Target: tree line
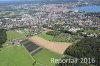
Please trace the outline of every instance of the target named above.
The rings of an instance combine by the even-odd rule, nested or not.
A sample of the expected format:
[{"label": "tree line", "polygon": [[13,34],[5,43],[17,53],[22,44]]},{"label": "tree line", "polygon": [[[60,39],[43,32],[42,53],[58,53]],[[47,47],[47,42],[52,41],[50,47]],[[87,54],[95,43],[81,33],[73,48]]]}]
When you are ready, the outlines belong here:
[{"label": "tree line", "polygon": [[[66,56],[61,59],[75,58],[73,59],[78,58],[78,59],[83,58],[90,58],[91,60],[90,59],[91,63],[80,63],[80,59],[78,62],[79,63],[60,63],[56,65],[59,66],[67,66],[65,65],[70,66],[92,66],[90,65],[99,66],[100,64],[100,35],[97,37],[87,37],[82,39],[76,43],[72,45],[68,48],[66,50],[64,54]],[[69,55],[73,57],[69,57],[66,55]],[[93,63],[91,62],[96,61]],[[94,60],[91,59],[94,58]]]},{"label": "tree line", "polygon": [[0,29],[0,47],[2,47],[2,44],[7,40],[7,36],[6,31],[5,29]]}]

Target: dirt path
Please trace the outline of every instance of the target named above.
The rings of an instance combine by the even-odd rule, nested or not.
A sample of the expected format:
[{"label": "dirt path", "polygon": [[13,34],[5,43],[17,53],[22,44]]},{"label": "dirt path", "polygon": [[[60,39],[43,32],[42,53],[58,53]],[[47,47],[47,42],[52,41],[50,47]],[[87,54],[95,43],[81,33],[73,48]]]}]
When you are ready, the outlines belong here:
[{"label": "dirt path", "polygon": [[56,42],[52,42],[45,40],[44,39],[37,36],[34,36],[28,39],[37,44],[38,44],[38,45],[48,49],[49,50],[50,50],[59,54],[63,54],[67,47],[68,48],[71,44],[70,43],[66,43]]}]

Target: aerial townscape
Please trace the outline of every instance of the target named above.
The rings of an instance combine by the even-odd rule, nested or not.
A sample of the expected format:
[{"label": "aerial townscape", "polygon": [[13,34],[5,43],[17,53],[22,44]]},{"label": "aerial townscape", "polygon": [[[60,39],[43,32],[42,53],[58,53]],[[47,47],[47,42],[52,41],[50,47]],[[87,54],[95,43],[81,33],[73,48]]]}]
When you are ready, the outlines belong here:
[{"label": "aerial townscape", "polygon": [[100,1],[98,0],[72,0],[28,0],[19,1],[21,0],[6,0],[4,1],[0,0],[0,66],[99,66],[100,64]]}]

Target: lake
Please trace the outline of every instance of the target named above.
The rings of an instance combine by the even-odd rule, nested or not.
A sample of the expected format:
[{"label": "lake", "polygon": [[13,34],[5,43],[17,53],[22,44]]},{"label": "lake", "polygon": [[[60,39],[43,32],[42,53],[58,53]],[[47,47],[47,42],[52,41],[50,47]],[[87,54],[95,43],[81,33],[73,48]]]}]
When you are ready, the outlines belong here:
[{"label": "lake", "polygon": [[100,6],[83,6],[81,7],[74,7],[74,10],[84,11],[87,12],[100,12]]}]

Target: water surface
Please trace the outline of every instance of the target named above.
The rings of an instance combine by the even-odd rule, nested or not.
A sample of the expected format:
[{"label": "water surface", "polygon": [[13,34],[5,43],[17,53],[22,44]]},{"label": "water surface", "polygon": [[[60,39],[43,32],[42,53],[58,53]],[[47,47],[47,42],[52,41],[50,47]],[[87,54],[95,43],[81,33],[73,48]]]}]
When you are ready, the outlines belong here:
[{"label": "water surface", "polygon": [[74,10],[76,10],[88,12],[100,12],[100,6],[84,6],[82,7],[74,7]]}]

